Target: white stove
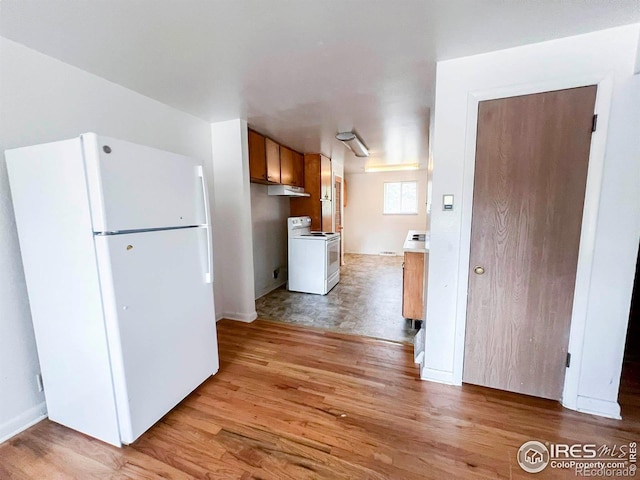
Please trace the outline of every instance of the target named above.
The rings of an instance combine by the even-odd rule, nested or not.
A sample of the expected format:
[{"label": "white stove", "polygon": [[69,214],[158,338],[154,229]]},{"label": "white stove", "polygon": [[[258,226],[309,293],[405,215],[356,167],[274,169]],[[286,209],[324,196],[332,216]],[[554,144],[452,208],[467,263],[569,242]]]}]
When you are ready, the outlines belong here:
[{"label": "white stove", "polygon": [[321,232],[311,231],[311,219],[307,216],[301,217],[289,217],[288,222],[288,267],[289,271],[288,290],[293,291],[325,295],[339,282],[340,272],[340,234],[331,232]]}]

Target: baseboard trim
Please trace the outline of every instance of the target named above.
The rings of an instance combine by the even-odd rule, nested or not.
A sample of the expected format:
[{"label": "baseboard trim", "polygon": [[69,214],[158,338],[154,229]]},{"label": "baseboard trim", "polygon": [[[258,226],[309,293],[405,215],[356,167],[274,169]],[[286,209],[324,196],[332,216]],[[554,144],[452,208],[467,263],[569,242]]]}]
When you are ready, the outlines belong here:
[{"label": "baseboard trim", "polygon": [[616,401],[601,400],[583,396],[578,396],[575,410],[580,412],[608,418],[620,420],[621,418],[621,411],[619,403]]},{"label": "baseboard trim", "polygon": [[248,323],[250,323],[257,319],[257,314],[255,311],[247,314],[235,312],[229,313],[224,313],[220,318],[228,319]]},{"label": "baseboard trim", "polygon": [[34,425],[47,417],[46,408],[46,404],[44,401],[1,425],[0,426],[0,445],[14,436]]},{"label": "baseboard trim", "polygon": [[425,367],[421,369],[421,378],[422,380],[451,385],[457,385],[454,380],[453,372],[443,371],[433,369]]},{"label": "baseboard trim", "polygon": [[256,297],[256,300],[264,296],[281,287],[287,283],[287,280],[283,280],[282,282],[275,284],[271,286],[266,289]]}]

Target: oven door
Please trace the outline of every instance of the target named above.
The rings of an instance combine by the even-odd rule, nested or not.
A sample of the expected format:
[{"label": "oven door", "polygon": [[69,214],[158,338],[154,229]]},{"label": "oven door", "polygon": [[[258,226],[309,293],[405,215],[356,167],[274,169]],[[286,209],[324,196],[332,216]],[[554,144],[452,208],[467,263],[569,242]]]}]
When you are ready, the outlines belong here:
[{"label": "oven door", "polygon": [[337,235],[332,238],[327,240],[327,278],[331,278],[339,269],[340,265],[340,237],[341,236]]}]

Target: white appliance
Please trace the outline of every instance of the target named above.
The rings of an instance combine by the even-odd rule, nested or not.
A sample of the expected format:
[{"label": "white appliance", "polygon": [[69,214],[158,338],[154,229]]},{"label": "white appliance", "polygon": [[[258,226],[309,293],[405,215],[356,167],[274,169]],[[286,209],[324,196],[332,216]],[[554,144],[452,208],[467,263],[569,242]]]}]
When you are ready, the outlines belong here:
[{"label": "white appliance", "polygon": [[311,218],[307,216],[288,218],[288,267],[289,271],[288,284],[288,290],[293,291],[325,295],[340,281],[340,235],[336,233],[311,231]]},{"label": "white appliance", "polygon": [[49,419],[114,445],[130,444],[219,368],[212,284],[212,249],[206,186],[201,166],[194,159],[89,133],[74,139],[5,151]]}]

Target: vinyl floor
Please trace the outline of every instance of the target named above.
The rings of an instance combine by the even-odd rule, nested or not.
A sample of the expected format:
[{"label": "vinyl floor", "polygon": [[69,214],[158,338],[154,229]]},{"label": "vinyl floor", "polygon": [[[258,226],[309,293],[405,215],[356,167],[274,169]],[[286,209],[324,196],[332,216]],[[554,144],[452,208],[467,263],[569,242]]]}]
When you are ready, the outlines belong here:
[{"label": "vinyl floor", "polygon": [[294,292],[290,292],[283,286],[256,300],[256,310],[259,318],[339,332],[407,343],[412,343],[417,330],[411,328],[411,322],[402,317],[402,268],[403,256],[390,256],[345,254],[345,265],[341,267],[341,282],[325,296]]}]

